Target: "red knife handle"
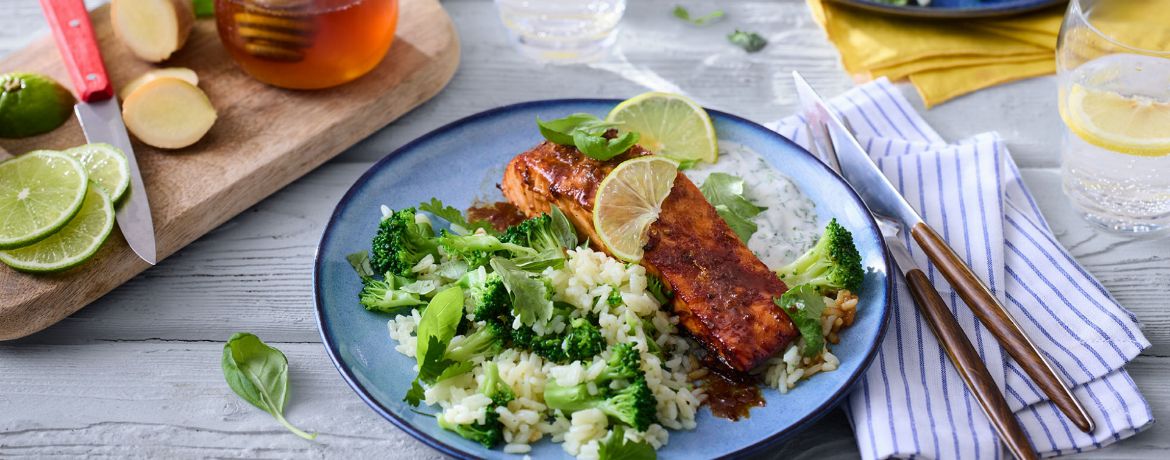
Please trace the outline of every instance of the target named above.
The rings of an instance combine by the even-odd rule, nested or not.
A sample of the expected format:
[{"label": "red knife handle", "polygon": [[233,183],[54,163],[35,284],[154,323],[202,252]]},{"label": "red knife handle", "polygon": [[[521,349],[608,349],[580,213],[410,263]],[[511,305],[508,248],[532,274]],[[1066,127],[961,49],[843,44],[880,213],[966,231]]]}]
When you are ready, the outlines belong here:
[{"label": "red knife handle", "polygon": [[41,0],[41,4],[79,100],[87,102],[104,100],[113,97],[113,88],[106,71],[87,10],[82,0]]}]

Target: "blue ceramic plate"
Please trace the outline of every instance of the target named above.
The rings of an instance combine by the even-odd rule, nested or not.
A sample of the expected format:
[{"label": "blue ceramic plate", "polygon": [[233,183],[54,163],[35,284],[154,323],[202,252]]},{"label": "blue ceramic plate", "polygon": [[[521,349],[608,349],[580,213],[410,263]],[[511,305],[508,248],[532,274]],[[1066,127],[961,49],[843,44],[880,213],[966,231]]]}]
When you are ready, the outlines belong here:
[{"label": "blue ceramic plate", "polygon": [[932,0],[929,6],[917,6],[914,0],[909,0],[909,5],[899,6],[883,3],[877,0],[830,0],[835,2],[882,13],[901,16],[935,18],[971,18],[1013,15],[1032,11],[1060,4],[1066,4],[1069,0]]},{"label": "blue ceramic plate", "polygon": [[[402,400],[413,378],[415,361],[396,352],[387,331],[385,315],[365,311],[356,301],[361,284],[345,255],[367,249],[380,219],[379,205],[385,204],[395,209],[414,205],[435,197],[462,209],[477,199],[499,199],[499,192],[494,189],[508,160],[542,140],[534,122],[535,118],[551,119],[582,111],[604,116],[619,100],[549,100],[507,106],[464,118],[417,139],[377,163],[356,182],[338,204],[319,244],[314,269],[314,286],[319,328],[327,350],[345,380],[372,409],[402,429],[445,454],[467,458],[517,458],[483,447],[439,428],[433,418],[417,414]],[[796,434],[836,406],[871,361],[883,335],[889,310],[889,266],[876,226],[853,191],[809,153],[770,130],[734,115],[710,111],[720,138],[745,144],[764,156],[775,168],[789,176],[815,204],[823,226],[832,216],[853,232],[867,270],[856,322],[832,349],[841,360],[841,369],[806,380],[784,396],[773,390],[765,390],[766,407],[752,409],[750,419],[738,422],[713,417],[705,407],[698,413],[696,430],[671,432],[669,444],[660,451],[664,458],[711,458],[749,452]],[[545,440],[534,446],[532,456],[539,458],[566,456],[560,446]]]}]

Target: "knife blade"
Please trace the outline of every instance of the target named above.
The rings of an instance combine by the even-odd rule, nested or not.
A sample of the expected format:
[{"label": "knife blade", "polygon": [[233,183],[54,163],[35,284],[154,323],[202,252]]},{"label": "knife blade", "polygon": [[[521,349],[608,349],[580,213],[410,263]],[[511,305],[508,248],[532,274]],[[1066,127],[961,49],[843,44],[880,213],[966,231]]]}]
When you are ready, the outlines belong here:
[{"label": "knife blade", "polygon": [[824,118],[832,147],[841,167],[841,175],[858,193],[875,216],[893,219],[905,229],[964,302],[995,337],[1000,344],[1058,409],[1083,432],[1090,433],[1095,430],[1095,423],[1068,386],[1058,375],[1008,311],[966,264],[905,200],[873,162],[846,125],[828,109],[822,99],[814,103],[830,114]]},{"label": "knife blade", "polygon": [[74,109],[88,142],[109,144],[120,149],[127,158],[130,174],[130,185],[127,196],[116,212],[116,221],[129,246],[143,260],[152,265],[158,260],[153,222],[144,184],[122,117],[114,92],[103,62],[87,11],[82,0],[41,0],[41,4],[79,100]]}]

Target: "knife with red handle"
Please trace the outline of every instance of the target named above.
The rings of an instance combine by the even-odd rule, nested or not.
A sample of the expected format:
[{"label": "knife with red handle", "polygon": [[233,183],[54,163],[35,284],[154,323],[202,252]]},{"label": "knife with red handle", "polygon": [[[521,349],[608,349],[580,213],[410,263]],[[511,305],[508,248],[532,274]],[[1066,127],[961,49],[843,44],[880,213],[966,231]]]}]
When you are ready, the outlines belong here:
[{"label": "knife with red handle", "polygon": [[116,212],[117,222],[127,242],[137,255],[151,265],[156,264],[157,254],[153,222],[145,188],[132,146],[122,119],[121,112],[114,96],[113,86],[108,76],[88,13],[82,0],[41,0],[41,4],[79,101],[74,108],[88,142],[109,144],[119,149],[126,155],[130,172],[130,187],[127,195]]}]

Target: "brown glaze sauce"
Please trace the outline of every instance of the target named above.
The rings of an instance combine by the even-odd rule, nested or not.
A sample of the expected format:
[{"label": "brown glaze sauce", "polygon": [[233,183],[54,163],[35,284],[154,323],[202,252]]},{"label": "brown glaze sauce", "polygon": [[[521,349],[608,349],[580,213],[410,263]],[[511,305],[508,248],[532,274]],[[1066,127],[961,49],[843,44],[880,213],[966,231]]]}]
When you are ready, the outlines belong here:
[{"label": "brown glaze sauce", "polygon": [[759,377],[728,370],[717,364],[706,366],[709,372],[699,380],[699,384],[705,391],[706,399],[704,403],[709,407],[713,415],[734,421],[744,418],[750,418],[750,408],[766,406],[760,387],[761,382]]},{"label": "brown glaze sauce", "polygon": [[488,221],[496,231],[502,231],[527,219],[527,217],[516,206],[511,203],[502,201],[491,203],[477,203],[467,210],[468,220],[472,222],[477,221]]}]

